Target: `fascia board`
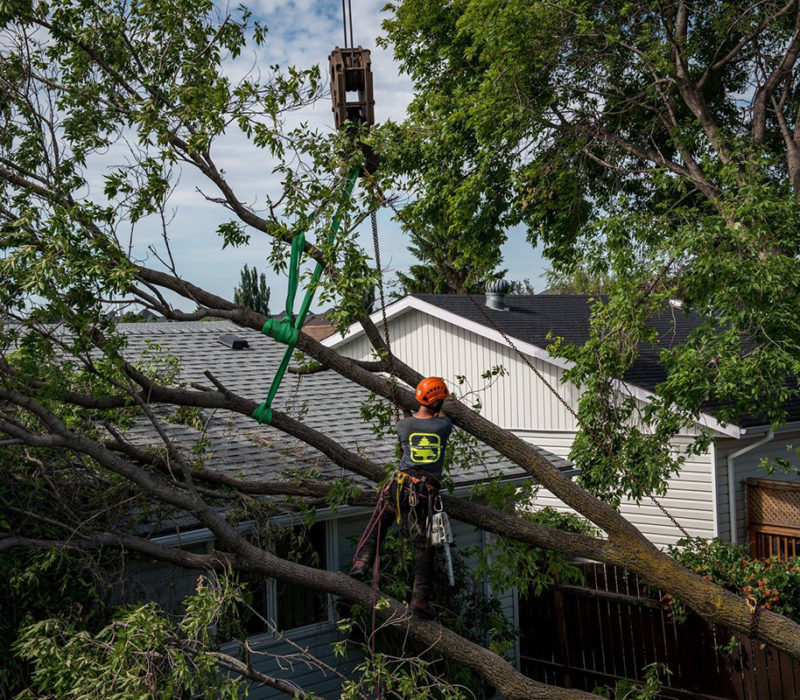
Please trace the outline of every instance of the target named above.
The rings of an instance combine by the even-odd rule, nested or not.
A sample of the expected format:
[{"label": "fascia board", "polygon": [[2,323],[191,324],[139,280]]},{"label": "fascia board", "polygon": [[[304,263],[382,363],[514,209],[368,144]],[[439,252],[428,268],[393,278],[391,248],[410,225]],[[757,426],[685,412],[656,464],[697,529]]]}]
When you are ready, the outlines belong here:
[{"label": "fascia board", "polygon": [[[465,318],[457,314],[412,296],[408,296],[385,308],[387,319],[396,317],[411,310],[416,310],[447,322],[507,347],[508,343],[501,333],[492,328]],[[565,359],[553,356],[545,349],[518,339],[514,338],[513,343],[520,352],[563,369],[571,369],[575,364]],[[710,414],[702,413],[697,420],[699,424],[725,436],[741,439],[742,431],[739,427],[731,424],[724,426]],[[638,386],[617,379],[615,383],[620,391],[648,404],[656,395]],[[343,337],[339,337],[331,342],[322,341],[324,345],[335,348],[365,333],[359,324],[352,324]],[[383,321],[379,311],[370,316],[376,324]]]},{"label": "fascia board", "polygon": [[[355,322],[349,326],[343,335],[334,334],[320,341],[321,345],[331,348],[337,348],[348,342],[356,339],[365,334],[364,330],[359,323]],[[412,300],[421,303],[420,300],[409,297],[404,298],[386,307],[385,309],[387,321],[403,314],[415,308],[414,304],[408,303]],[[370,317],[373,322],[377,325],[382,325],[383,319],[381,312],[379,311],[373,313]],[[432,308],[437,308],[426,303],[425,306]],[[427,309],[426,313],[431,313]]]}]

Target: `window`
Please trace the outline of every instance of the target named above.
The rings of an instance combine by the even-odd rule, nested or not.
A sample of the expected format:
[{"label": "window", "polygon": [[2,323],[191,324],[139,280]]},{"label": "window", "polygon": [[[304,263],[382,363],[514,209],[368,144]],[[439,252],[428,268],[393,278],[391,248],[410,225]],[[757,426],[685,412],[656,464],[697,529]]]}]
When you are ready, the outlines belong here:
[{"label": "window", "polygon": [[[280,581],[267,580],[251,575],[242,579],[246,583],[252,599],[251,605],[256,614],[244,612],[242,617],[247,635],[253,635],[271,631],[261,618],[270,620],[283,631],[329,620],[327,594],[301,586]],[[309,528],[299,526],[282,528],[273,541],[273,550],[278,556],[311,567],[325,569],[327,565],[325,544],[326,532],[324,523],[316,523]]]}]

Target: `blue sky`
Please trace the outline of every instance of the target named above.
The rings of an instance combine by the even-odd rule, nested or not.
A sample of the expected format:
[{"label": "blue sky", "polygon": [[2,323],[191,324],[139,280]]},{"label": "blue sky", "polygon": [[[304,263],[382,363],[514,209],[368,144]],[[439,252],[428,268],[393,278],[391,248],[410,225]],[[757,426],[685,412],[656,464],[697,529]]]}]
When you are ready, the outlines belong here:
[{"label": "blue sky", "polygon": [[[276,276],[264,261],[270,250],[269,241],[255,234],[248,247],[220,251],[221,243],[216,233],[217,226],[229,218],[220,207],[205,200],[198,188],[214,194],[192,171],[184,170],[180,175],[180,182],[170,200],[170,220],[168,226],[171,248],[180,274],[215,293],[230,299],[242,266],[246,263],[266,272],[272,292],[271,311],[278,312],[283,307],[287,278]],[[306,68],[318,63],[325,76],[329,51],[343,42],[340,0],[318,0],[278,1],[258,0],[247,5],[269,29],[266,46],[256,54],[254,48],[244,53],[232,67],[232,74],[274,64]],[[390,53],[376,46],[375,39],[380,33],[384,0],[352,0],[354,41],[371,50],[376,102],[376,121],[401,120],[413,93],[409,77],[401,75]],[[272,165],[239,134],[232,133],[218,143],[214,152],[218,165],[224,169],[241,199],[257,208],[266,197],[279,194],[279,182],[271,173]],[[530,278],[538,292],[543,288],[541,256],[525,241],[524,231],[512,230],[503,251],[509,279]],[[407,249],[408,241],[387,211],[379,213],[382,264],[389,277],[397,270],[406,270],[414,261]],[[158,266],[150,246],[164,258],[166,250],[161,239],[161,223],[152,217],[135,234],[134,255],[152,266]],[[312,107],[289,115],[291,122],[304,122],[324,130],[333,130],[329,99],[324,99]],[[366,221],[360,232],[366,250],[373,250],[369,225]],[[126,156],[120,147],[105,157],[118,162]],[[171,297],[176,306],[190,311],[190,303]],[[100,186],[98,169],[93,177],[92,189]]]}]

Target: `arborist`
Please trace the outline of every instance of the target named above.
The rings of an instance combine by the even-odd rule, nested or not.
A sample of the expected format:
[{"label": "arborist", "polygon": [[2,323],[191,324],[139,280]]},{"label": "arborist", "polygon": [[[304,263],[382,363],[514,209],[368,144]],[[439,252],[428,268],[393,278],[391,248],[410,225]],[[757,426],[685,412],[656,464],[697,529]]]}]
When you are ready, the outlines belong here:
[{"label": "arborist", "polygon": [[451,419],[441,413],[443,403],[449,392],[444,380],[438,377],[427,377],[417,385],[415,397],[420,405],[415,415],[408,414],[398,422],[396,427],[402,448],[402,455],[398,470],[382,488],[375,511],[356,551],[350,575],[357,580],[363,580],[372,564],[376,563],[375,576],[377,580],[380,547],[393,521],[400,522],[404,515],[408,515],[414,537],[415,553],[415,571],[410,611],[427,618],[435,617],[429,603],[431,594],[434,552],[431,542],[431,524],[436,513],[442,511],[439,493],[446,446],[453,427]]}]

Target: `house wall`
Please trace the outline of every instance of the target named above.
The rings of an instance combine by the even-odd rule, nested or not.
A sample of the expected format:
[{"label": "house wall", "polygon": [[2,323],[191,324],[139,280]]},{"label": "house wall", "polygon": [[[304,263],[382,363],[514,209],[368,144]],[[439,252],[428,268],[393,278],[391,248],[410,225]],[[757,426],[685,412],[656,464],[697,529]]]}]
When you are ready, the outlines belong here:
[{"label": "house wall", "polygon": [[[268,675],[288,680],[305,690],[323,698],[338,698],[342,681],[336,674],[308,663],[298,653],[298,646],[323,663],[335,668],[344,677],[349,677],[362,658],[358,651],[351,651],[347,659],[334,658],[333,644],[341,639],[333,620],[347,614],[345,609],[337,612],[331,597],[329,621],[286,631],[283,639],[267,634],[250,637],[249,643],[254,652],[251,661],[255,669]],[[197,582],[198,572],[169,565],[146,562],[130,562],[127,567],[124,590],[120,590],[116,598],[117,603],[131,603],[142,600],[155,600],[166,609],[177,614],[180,610],[180,601],[193,593]],[[332,570],[348,572],[357,544],[372,513],[360,509],[350,517],[340,511],[340,517],[326,521],[327,567]],[[486,546],[488,536],[470,525],[452,521],[456,552],[463,556],[468,567],[474,568],[478,557],[469,550]],[[498,594],[508,619],[516,626],[518,622],[515,592],[509,591]],[[248,693],[249,700],[274,700],[287,697],[283,693],[266,686],[255,686]],[[225,653],[237,654],[238,645],[231,644],[222,648]]]},{"label": "house wall", "polygon": [[[574,419],[541,379],[522,362],[511,348],[500,345],[450,323],[413,309],[390,322],[391,350],[402,360],[424,374],[443,377],[454,392],[467,403],[479,400],[483,406],[481,413],[491,421],[511,429],[519,428],[552,431],[574,431],[576,427]],[[530,358],[533,365],[564,400],[576,410],[578,394],[573,385],[561,385],[562,370],[549,362]],[[371,347],[367,339],[361,336],[337,348],[343,354],[358,359],[371,359]],[[489,380],[482,379],[480,374],[501,364],[507,375]],[[466,379],[462,384],[458,380],[459,375]]]},{"label": "house wall", "polygon": [[[745,481],[749,478],[769,479],[800,482],[800,475],[778,471],[770,475],[760,468],[762,458],[785,458],[796,468],[800,468],[800,457],[793,451],[800,446],[800,432],[778,434],[770,441],[734,459],[734,472],[736,503],[736,519],[737,541],[744,544],[747,540],[746,488]],[[727,457],[733,453],[760,441],[764,436],[745,440],[718,440],[716,452],[717,463],[718,515],[720,538],[729,542],[731,538],[728,479],[727,472]]]},{"label": "house wall", "polygon": [[[713,459],[710,451],[698,456],[693,455],[686,459],[680,474],[668,480],[668,488],[665,495],[656,497],[658,501],[691,536],[711,537],[715,535],[713,500]],[[620,507],[621,514],[640,529],[649,540],[661,548],[674,543],[683,535],[650,499],[646,498],[638,505],[632,501],[624,501]],[[567,458],[575,433],[551,433],[536,431],[516,431],[522,438],[559,456]],[[550,506],[565,512],[573,511],[546,489],[540,489],[533,502],[534,507]],[[688,435],[674,440],[676,451],[684,449],[691,439]]]},{"label": "house wall", "polygon": [[[562,384],[563,369],[550,362],[527,356],[541,376],[532,371],[511,348],[417,310],[413,309],[390,320],[390,336],[393,352],[402,360],[425,374],[442,376],[461,398],[470,389],[476,393],[466,396],[467,401],[479,398],[482,404],[481,413],[502,427],[512,430],[527,441],[566,459],[576,435],[577,421],[556,396],[560,396],[576,412],[580,393],[573,384]],[[713,454],[710,452],[687,459],[679,476],[670,480],[667,495],[657,498],[692,536],[713,537],[716,532],[713,485]],[[638,505],[632,502],[622,503],[621,512],[658,546],[672,544],[683,536],[653,502],[646,498]],[[360,336],[339,345],[338,351],[353,358],[370,359],[371,351],[367,338]],[[537,506],[551,505],[562,510],[570,510],[549,492],[541,490],[536,501]],[[500,364],[506,369],[506,375],[488,381],[481,378],[481,373]],[[688,434],[674,440],[675,450],[684,448],[692,438]],[[466,377],[459,385],[458,376]]]}]

